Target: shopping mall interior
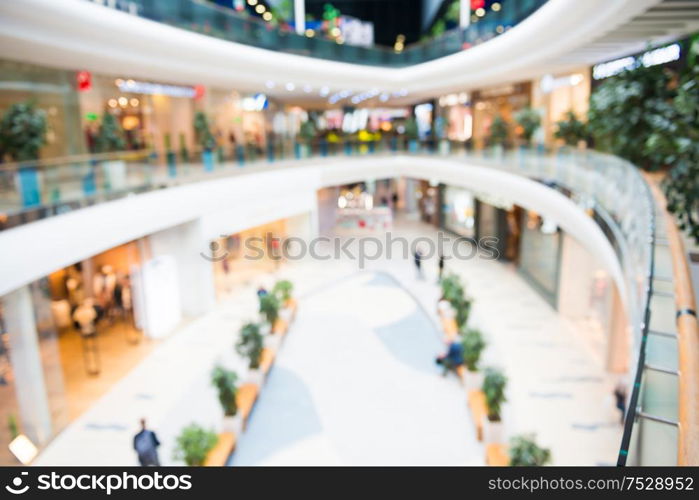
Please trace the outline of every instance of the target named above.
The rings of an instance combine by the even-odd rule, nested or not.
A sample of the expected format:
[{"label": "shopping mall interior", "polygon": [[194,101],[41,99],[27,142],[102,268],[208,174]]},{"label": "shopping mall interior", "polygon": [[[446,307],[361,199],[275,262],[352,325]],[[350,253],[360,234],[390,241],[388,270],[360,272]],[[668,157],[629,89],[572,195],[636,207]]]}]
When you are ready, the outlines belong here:
[{"label": "shopping mall interior", "polygon": [[699,0],[9,0],[0,2],[0,352],[0,465],[229,465],[554,465],[601,466],[699,465],[699,202]]}]

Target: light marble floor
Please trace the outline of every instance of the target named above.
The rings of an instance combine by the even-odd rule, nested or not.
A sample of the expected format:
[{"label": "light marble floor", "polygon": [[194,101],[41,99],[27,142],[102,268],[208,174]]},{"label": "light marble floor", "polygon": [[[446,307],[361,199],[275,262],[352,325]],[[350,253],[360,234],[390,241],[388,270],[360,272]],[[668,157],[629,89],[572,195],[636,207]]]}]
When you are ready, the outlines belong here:
[{"label": "light marble floor", "polygon": [[[301,303],[298,318],[284,344],[232,463],[346,463],[350,464],[421,463],[482,463],[483,451],[473,439],[473,428],[465,408],[465,393],[456,380],[440,378],[433,366],[434,356],[442,349],[436,331],[436,259],[425,263],[427,278],[417,280],[411,259],[395,257],[367,262],[363,273],[358,274],[357,262],[347,260],[290,262],[276,273],[259,277],[264,282],[283,277],[293,280]],[[475,302],[471,323],[486,334],[489,344],[484,364],[503,367],[509,378],[504,417],[507,434],[535,432],[540,443],[552,449],[554,464],[612,464],[616,458],[621,432],[611,398],[613,383],[588,347],[585,329],[564,320],[520,278],[511,266],[481,259],[448,262],[447,268],[462,275]],[[136,463],[130,442],[140,416],[145,416],[161,438],[161,462],[173,465],[172,451],[175,435],[192,420],[215,429],[220,426],[221,412],[208,378],[213,365],[219,361],[244,375],[245,367],[232,348],[240,324],[258,313],[253,283],[224,297],[213,312],[184,325],[51,443],[36,462],[41,465],[130,465]],[[402,220],[392,232],[410,238],[437,235],[433,227]]]}]

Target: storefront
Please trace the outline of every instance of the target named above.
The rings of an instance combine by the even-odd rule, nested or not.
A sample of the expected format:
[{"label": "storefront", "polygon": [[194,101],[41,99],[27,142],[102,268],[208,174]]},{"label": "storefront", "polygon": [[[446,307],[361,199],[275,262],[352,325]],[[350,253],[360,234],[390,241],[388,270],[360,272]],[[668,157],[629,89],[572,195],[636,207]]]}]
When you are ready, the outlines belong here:
[{"label": "storefront", "polygon": [[571,111],[580,119],[586,116],[589,105],[591,83],[590,70],[587,66],[564,74],[546,75],[534,81],[532,87],[532,107],[539,110],[542,121],[540,129],[543,135],[537,139],[547,145],[551,145],[555,143],[556,122],[564,119],[566,114]]},{"label": "storefront", "polygon": [[[473,114],[473,133],[474,147],[478,149],[486,148],[490,127],[495,117],[500,116],[510,124],[514,124],[514,113],[530,105],[531,99],[531,83],[526,82],[499,86],[472,92]],[[514,141],[516,134],[515,127],[510,127],[510,140]]]},{"label": "storefront", "polygon": [[520,272],[527,280],[553,307],[557,306],[559,286],[559,279],[561,256],[561,246],[562,232],[553,220],[547,219],[532,211],[522,211],[521,218],[521,239],[518,266]]},{"label": "storefront", "polygon": [[476,199],[472,192],[462,188],[446,185],[442,185],[442,198],[441,227],[450,231],[460,236],[471,239],[475,239],[476,235]]},{"label": "storefront", "polygon": [[440,120],[440,124],[435,126],[438,132],[437,136],[443,139],[447,139],[451,141],[464,142],[469,141],[473,135],[473,115],[470,101],[470,97],[468,93],[462,92],[463,93],[445,95],[440,97],[438,101],[439,105],[439,112],[437,120]]}]

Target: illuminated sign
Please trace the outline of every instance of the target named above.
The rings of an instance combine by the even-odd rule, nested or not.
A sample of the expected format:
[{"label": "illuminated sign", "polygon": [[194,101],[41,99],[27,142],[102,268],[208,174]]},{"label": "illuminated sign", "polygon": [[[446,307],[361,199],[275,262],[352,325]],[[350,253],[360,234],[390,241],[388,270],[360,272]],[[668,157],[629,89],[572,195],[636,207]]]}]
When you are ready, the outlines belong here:
[{"label": "illuminated sign", "polygon": [[576,86],[584,80],[584,76],[579,73],[575,74],[556,78],[549,74],[542,77],[540,84],[540,88],[543,93],[547,94],[558,88],[570,86]]},{"label": "illuminated sign", "polygon": [[126,80],[118,79],[116,84],[120,91],[133,93],[153,95],[165,95],[174,97],[193,98],[200,98],[203,94],[203,86],[183,86],[150,82],[138,81],[130,79]]},{"label": "illuminated sign", "polygon": [[246,97],[242,99],[242,108],[246,111],[261,111],[267,108],[268,103],[266,95],[261,93],[259,93],[250,97]]},{"label": "illuminated sign", "polygon": [[91,73],[88,71],[78,71],[76,75],[77,90],[82,92],[90,90],[92,86]]},{"label": "illuminated sign", "polygon": [[670,45],[645,52],[638,57],[630,56],[599,64],[595,65],[592,73],[595,80],[603,79],[620,73],[624,71],[633,69],[641,66],[648,67],[667,63],[680,59],[681,53],[681,47],[679,43],[675,43]]}]

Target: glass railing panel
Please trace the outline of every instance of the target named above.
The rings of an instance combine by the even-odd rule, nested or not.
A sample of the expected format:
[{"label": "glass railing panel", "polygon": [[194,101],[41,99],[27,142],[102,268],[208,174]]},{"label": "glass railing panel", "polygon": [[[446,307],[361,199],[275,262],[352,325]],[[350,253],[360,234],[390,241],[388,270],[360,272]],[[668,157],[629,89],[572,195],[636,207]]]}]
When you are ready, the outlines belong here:
[{"label": "glass railing panel", "polygon": [[674,422],[678,421],[678,380],[677,375],[662,372],[651,369],[646,369],[644,375],[644,390],[642,402],[642,410],[644,414],[647,414]]},{"label": "glass railing panel", "polygon": [[675,464],[677,460],[677,451],[678,435],[677,428],[671,425],[646,419],[644,419],[640,425],[639,436],[641,440],[639,457],[640,465],[649,466],[661,466],[671,464]]}]

